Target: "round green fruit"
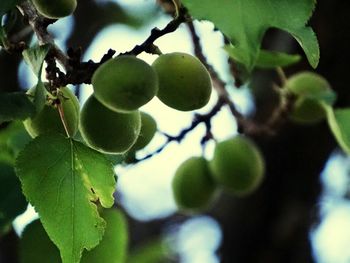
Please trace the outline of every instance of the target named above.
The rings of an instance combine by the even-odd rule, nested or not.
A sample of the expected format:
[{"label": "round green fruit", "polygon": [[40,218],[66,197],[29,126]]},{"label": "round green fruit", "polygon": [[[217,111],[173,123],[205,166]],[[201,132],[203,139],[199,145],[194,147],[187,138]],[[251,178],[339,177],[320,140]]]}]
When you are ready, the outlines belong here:
[{"label": "round green fruit", "polygon": [[130,112],[136,110],[151,100],[156,94],[158,90],[158,79],[156,74],[152,67],[142,60],[139,59],[134,56],[120,56],[106,62],[97,69],[92,78],[92,82],[95,96],[103,105],[112,110],[120,112]]},{"label": "round green fruit", "polygon": [[143,148],[149,144],[153,138],[157,130],[157,124],[153,117],[145,112],[141,112],[141,130],[136,142],[133,146],[132,145],[131,151],[135,151],[139,150]]},{"label": "round green fruit", "polygon": [[211,176],[208,163],[203,157],[191,157],[180,165],[176,171],[175,175],[172,181],[172,185],[173,195],[176,203],[179,208],[184,210],[193,211],[197,211],[203,209],[208,206],[210,202],[214,197],[216,186],[214,181]]},{"label": "round green fruit", "polygon": [[68,16],[72,14],[76,8],[77,4],[77,0],[32,0],[33,3],[38,11],[44,16],[52,19],[56,19]]},{"label": "round green fruit", "polygon": [[214,179],[227,190],[237,195],[243,195],[253,192],[260,184],[264,176],[265,164],[262,155],[253,142],[246,138],[241,136],[236,136],[236,137],[223,141],[217,144],[214,151],[214,157],[210,164],[210,168],[213,174]]},{"label": "round green fruit", "polygon": [[[78,129],[79,119],[79,102],[75,95],[66,86],[57,90],[57,95],[52,99],[47,102],[41,111],[37,113],[34,117],[26,119],[24,122],[24,125],[28,133],[34,138],[42,134],[56,132],[67,135],[68,131],[69,138],[73,136],[77,133]],[[66,131],[62,121],[58,110],[57,105],[53,105],[53,101],[58,100],[61,106],[63,111],[65,125],[66,125],[67,132]],[[27,93],[32,97],[35,93],[35,87],[30,89]],[[46,95],[49,95],[48,91]]]},{"label": "round green fruit", "polygon": [[98,101],[94,96],[90,96],[84,105],[81,112],[80,119],[80,129],[83,139],[93,148],[101,152],[108,153],[123,153],[130,149],[135,142],[140,132],[141,126],[141,120],[139,111],[134,111],[130,113],[118,113],[107,108]]},{"label": "round green fruit", "polygon": [[312,99],[303,98],[305,99],[298,98],[294,103],[293,108],[293,109],[290,115],[290,119],[295,122],[297,123],[304,124],[313,124],[323,120],[326,116],[326,113],[324,109],[320,104],[319,102]]},{"label": "round green fruit", "polygon": [[331,89],[330,84],[321,76],[315,73],[311,72],[302,72],[293,76],[288,79],[285,85],[286,89],[293,94],[297,96],[290,117],[294,122],[305,124],[312,124],[320,121],[324,119],[326,115],[325,111],[321,104],[324,101],[330,104],[333,104],[335,100],[335,93]]},{"label": "round green fruit", "polygon": [[185,53],[174,52],[176,53],[173,53],[162,55],[157,58],[152,65],[158,74],[159,82],[159,90],[157,96],[163,103],[172,108],[182,111],[190,111],[198,109],[206,105],[210,98],[212,87],[210,75],[202,63],[195,57]]}]

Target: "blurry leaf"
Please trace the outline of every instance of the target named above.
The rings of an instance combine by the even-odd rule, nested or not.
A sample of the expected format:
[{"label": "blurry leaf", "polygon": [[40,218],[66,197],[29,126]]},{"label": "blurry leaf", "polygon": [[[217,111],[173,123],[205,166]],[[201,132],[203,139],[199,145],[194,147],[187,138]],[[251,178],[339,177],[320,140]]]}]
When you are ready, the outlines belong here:
[{"label": "blurry leaf", "polygon": [[23,51],[22,54],[25,61],[31,68],[35,75],[40,79],[41,75],[42,66],[45,58],[47,54],[50,49],[51,45],[47,44],[46,45],[40,46],[37,45]]},{"label": "blurry leaf", "polygon": [[340,109],[334,109],[330,106],[329,105],[324,103],[323,105],[327,113],[327,118],[329,126],[333,134],[339,145],[345,153],[350,154],[350,108]]},{"label": "blurry leaf", "polygon": [[99,6],[104,15],[104,19],[106,23],[106,24],[121,23],[136,27],[138,27],[142,25],[142,21],[137,17],[131,15],[126,12],[118,3],[109,1],[110,2],[105,2],[100,4]]},{"label": "blurry leaf", "polygon": [[4,27],[0,25],[0,46],[6,47],[7,43],[8,39],[7,41],[7,37]]},{"label": "blurry leaf", "polygon": [[59,251],[49,238],[47,234],[41,224],[40,220],[36,220],[31,223],[27,225],[23,232],[22,237],[19,244],[19,255],[20,263],[35,263],[33,262],[42,263],[61,263]]},{"label": "blurry leaf", "polygon": [[264,50],[260,50],[258,58],[257,57],[256,67],[263,68],[267,68],[285,67],[297,63],[301,60],[301,56],[299,55],[292,55],[281,52],[272,51]]},{"label": "blurry leaf", "polygon": [[[101,213],[107,224],[104,236],[101,242],[97,247],[90,251],[86,251],[83,255],[81,263],[124,263],[126,259],[126,255],[128,242],[128,232],[126,219],[122,213],[114,209],[108,209],[110,210],[105,210]],[[25,228],[20,244],[20,263],[32,263],[36,262],[41,263],[60,263],[61,261],[58,248],[52,243],[39,220],[36,220]]]},{"label": "blurry leaf", "polygon": [[160,240],[156,240],[150,241],[143,245],[137,248],[131,252],[128,258],[127,263],[156,263],[169,262],[168,258],[170,254],[170,250],[165,246],[162,239],[158,239]]},{"label": "blurry leaf", "polygon": [[200,19],[209,20],[231,40],[232,45],[225,48],[230,50],[230,55],[234,57],[237,61],[245,65],[250,72],[255,65],[259,55],[261,42],[266,31],[270,28],[277,28],[289,32],[298,42],[303,49],[311,65],[315,68],[319,61],[319,48],[317,40],[314,33],[310,27],[305,27],[306,24],[314,10],[316,1],[314,0],[271,0],[267,1],[253,0],[248,1],[244,0],[219,0],[215,1],[207,0],[181,0],[196,19]]},{"label": "blurry leaf", "polygon": [[105,154],[105,156],[113,165],[117,165],[123,162],[125,158],[125,154]]},{"label": "blurry leaf", "polygon": [[128,244],[128,232],[127,221],[125,217],[121,212],[113,209],[104,210],[101,214],[107,224],[106,228],[105,233],[101,242],[97,247],[90,251],[86,251],[83,255],[81,263],[98,263],[102,262],[107,263],[125,263],[126,259]]},{"label": "blurry leaf", "polygon": [[23,120],[34,115],[35,109],[33,104],[25,93],[17,92],[11,93],[0,93],[0,123],[4,122],[18,119]]},{"label": "blurry leaf", "polygon": [[0,20],[2,15],[3,16],[6,12],[15,7],[18,3],[22,1],[23,0],[1,0],[0,3]]},{"label": "blurry leaf", "polygon": [[27,204],[26,200],[22,193],[20,183],[15,173],[14,168],[10,164],[0,161],[0,234],[7,225],[11,223],[13,219],[25,211]]},{"label": "blurry leaf", "polygon": [[57,134],[50,134],[39,136],[27,145],[17,158],[16,171],[22,184],[23,193],[39,214],[42,223],[50,238],[60,250],[63,263],[78,263],[84,248],[90,250],[99,244],[104,233],[105,222],[99,215],[95,202],[99,202],[104,207],[111,207],[114,202],[113,195],[115,188],[115,182],[113,168],[103,155],[89,148],[81,143]]},{"label": "blurry leaf", "polygon": [[0,161],[4,161],[14,163],[15,159],[18,154],[31,139],[30,135],[26,131],[22,122],[12,122],[6,127],[0,130]]}]

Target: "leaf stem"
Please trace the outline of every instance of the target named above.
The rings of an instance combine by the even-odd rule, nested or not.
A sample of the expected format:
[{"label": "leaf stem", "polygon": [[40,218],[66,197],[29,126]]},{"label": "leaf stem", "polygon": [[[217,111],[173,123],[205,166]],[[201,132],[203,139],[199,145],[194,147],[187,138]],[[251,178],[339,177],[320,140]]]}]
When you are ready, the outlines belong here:
[{"label": "leaf stem", "polygon": [[70,136],[67,123],[65,117],[63,107],[61,103],[61,102],[57,104],[57,106],[61,120],[64,127],[65,131],[67,135],[67,137],[71,137]]}]

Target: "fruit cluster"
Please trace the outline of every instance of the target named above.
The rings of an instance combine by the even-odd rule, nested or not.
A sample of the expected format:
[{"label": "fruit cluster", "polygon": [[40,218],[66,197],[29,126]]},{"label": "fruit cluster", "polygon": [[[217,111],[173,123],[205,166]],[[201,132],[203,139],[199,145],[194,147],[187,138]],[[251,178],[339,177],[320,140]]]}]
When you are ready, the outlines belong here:
[{"label": "fruit cluster", "polygon": [[[211,93],[211,80],[208,72],[198,59],[190,55],[178,52],[159,56],[151,66],[142,60],[130,55],[120,56],[109,60],[97,69],[92,78],[94,92],[85,103],[80,112],[78,100],[66,86],[51,93],[47,92],[47,103],[39,113],[25,121],[25,127],[33,138],[41,134],[55,131],[73,137],[77,134],[79,126],[80,135],[89,146],[101,152],[109,154],[119,154],[129,151],[131,156],[138,150],[146,146],[152,139],[157,129],[156,121],[149,115],[139,111],[139,108],[147,103],[156,96],[165,104],[175,109],[183,111],[189,111],[201,108],[208,103]],[[35,87],[27,91],[30,97],[35,97]]]},{"label": "fruit cluster", "polygon": [[209,163],[204,157],[191,157],[179,166],[172,181],[172,188],[175,201],[179,209],[186,211],[199,211],[208,207],[215,198],[218,189],[222,189],[228,192],[238,196],[248,195],[259,187],[264,177],[265,165],[263,158],[255,143],[245,137],[239,135],[216,144],[213,158]]}]

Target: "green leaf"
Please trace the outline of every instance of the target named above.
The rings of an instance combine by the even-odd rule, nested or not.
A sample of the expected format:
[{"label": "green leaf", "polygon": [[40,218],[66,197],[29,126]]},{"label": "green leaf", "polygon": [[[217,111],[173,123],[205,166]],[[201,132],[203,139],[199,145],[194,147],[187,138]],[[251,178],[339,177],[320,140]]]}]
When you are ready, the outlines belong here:
[{"label": "green leaf", "polygon": [[122,163],[126,157],[124,156],[127,154],[105,154],[105,156],[113,165],[117,165]]},{"label": "green leaf", "polygon": [[17,158],[16,171],[22,184],[23,193],[39,214],[42,223],[50,238],[60,250],[63,263],[76,263],[80,261],[83,249],[91,250],[101,241],[105,226],[105,221],[100,217],[95,203],[99,202],[103,207],[110,207],[114,204],[113,194],[115,187],[115,179],[112,165],[106,160],[104,156],[81,143],[57,134],[49,134],[38,137],[27,145]]},{"label": "green leaf", "polygon": [[34,115],[35,113],[35,108],[33,104],[25,93],[17,92],[11,93],[0,93],[0,123],[4,122],[18,119],[23,120]]},{"label": "green leaf", "polygon": [[1,0],[0,3],[0,18],[8,11],[13,8],[20,2],[22,1],[20,0]]},{"label": "green leaf", "polygon": [[326,111],[327,115],[327,118],[329,126],[333,134],[339,145],[345,153],[350,154],[350,108],[340,109],[334,109],[330,106],[329,105],[324,103],[323,106]]},{"label": "green leaf", "polygon": [[260,50],[258,58],[257,57],[256,67],[270,69],[268,68],[284,67],[292,65],[297,63],[301,60],[301,56],[299,55],[292,55],[281,52],[264,50]]},{"label": "green leaf", "polygon": [[25,61],[31,68],[35,75],[40,79],[41,72],[43,63],[46,56],[51,47],[50,43],[45,45],[41,46],[37,45],[23,51],[22,54]]},{"label": "green leaf", "polygon": [[18,121],[19,122],[12,122],[6,127],[0,130],[0,161],[4,161],[10,163],[14,163],[15,159],[20,151],[21,151],[28,142],[32,140],[28,133],[26,131],[24,127],[23,123]]},{"label": "green leaf", "polygon": [[162,239],[158,239],[150,241],[149,241],[131,252],[128,258],[127,263],[153,263],[170,262],[168,261],[170,260],[166,258],[170,255],[170,250],[165,245]]},{"label": "green leaf", "polygon": [[120,212],[114,209],[103,210],[102,215],[107,223],[105,234],[101,242],[97,247],[90,251],[85,252],[82,259],[81,263],[98,263],[102,262],[109,263],[122,263],[126,262],[126,258],[128,245],[128,232],[127,221],[124,215]]},{"label": "green leaf", "polygon": [[259,0],[218,0],[214,1],[210,0],[181,0],[196,19],[202,19],[209,20],[231,40],[232,46],[227,46],[226,49],[231,49],[230,54],[234,56],[238,62],[243,63],[250,72],[256,63],[260,52],[261,42],[266,31],[270,28],[277,28],[289,32],[298,42],[303,49],[310,63],[314,67],[318,66],[319,59],[319,48],[317,40],[314,33],[311,28],[305,26],[315,7],[316,0],[267,0],[263,1]]},{"label": "green leaf", "polygon": [[[7,48],[6,47],[8,46],[8,42],[7,35],[3,26],[0,25],[0,46]],[[0,18],[1,20],[1,15]]]},{"label": "green leaf", "polygon": [[0,235],[7,226],[9,224],[19,215],[24,212],[27,206],[27,203],[23,195],[21,190],[20,183],[14,171],[14,167],[7,163],[0,161]]},{"label": "green leaf", "polygon": [[[84,253],[82,258],[81,263],[124,263],[126,259],[128,240],[128,232],[126,219],[122,213],[114,209],[111,209],[102,211],[102,215],[107,224],[104,236],[100,244],[92,250]],[[51,263],[61,263],[59,251],[49,238],[43,227],[39,220],[36,220],[26,227],[23,233],[20,243],[20,263],[46,262]]]},{"label": "green leaf", "polygon": [[22,234],[19,244],[19,257],[20,263],[32,263],[36,262],[47,263],[61,263],[59,251],[49,238],[42,225],[40,220],[36,220],[26,226]]},{"label": "green leaf", "polygon": [[35,92],[33,97],[33,101],[36,111],[36,112],[40,112],[44,107],[46,102],[46,96],[47,92],[45,88],[44,83],[39,79],[35,89]]}]

